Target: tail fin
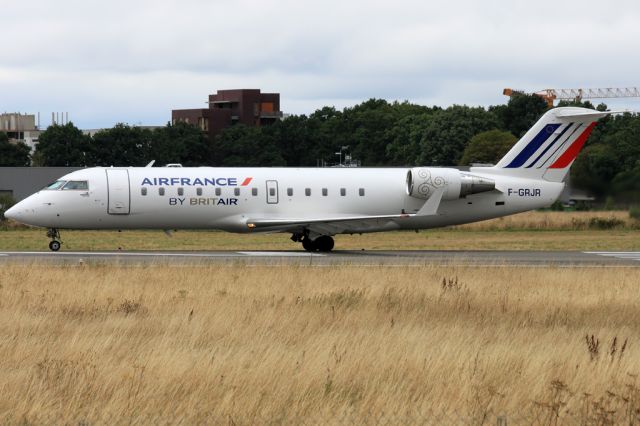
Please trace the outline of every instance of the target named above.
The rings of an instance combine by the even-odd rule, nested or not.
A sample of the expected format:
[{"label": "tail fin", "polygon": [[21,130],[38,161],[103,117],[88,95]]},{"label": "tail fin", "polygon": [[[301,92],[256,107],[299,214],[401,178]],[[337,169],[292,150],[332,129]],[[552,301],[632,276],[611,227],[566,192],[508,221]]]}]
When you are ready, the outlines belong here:
[{"label": "tail fin", "polygon": [[596,124],[597,120],[611,113],[576,107],[562,107],[548,110],[536,123],[493,168],[500,169],[501,174],[515,176],[542,179],[555,182],[563,181],[571,166]]}]

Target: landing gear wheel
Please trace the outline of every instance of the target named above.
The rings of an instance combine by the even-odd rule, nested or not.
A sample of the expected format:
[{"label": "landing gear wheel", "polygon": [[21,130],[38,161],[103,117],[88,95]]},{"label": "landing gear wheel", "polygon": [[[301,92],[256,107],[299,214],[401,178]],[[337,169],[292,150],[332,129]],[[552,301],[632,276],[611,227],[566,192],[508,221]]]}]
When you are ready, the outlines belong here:
[{"label": "landing gear wheel", "polygon": [[334,247],[334,241],[332,237],[328,236],[320,236],[322,237],[318,237],[314,242],[314,246],[315,245],[318,251],[325,252],[330,252]]},{"label": "landing gear wheel", "polygon": [[306,236],[303,240],[302,238],[302,245],[305,250],[313,252],[313,251],[317,251],[317,247],[316,246],[315,241],[313,241],[307,237]]},{"label": "landing gear wheel", "polygon": [[332,237],[328,236],[321,236],[313,240],[312,240],[307,237],[302,240],[302,245],[305,250],[313,252],[317,251],[324,252],[329,252],[333,249],[334,245],[334,241]]},{"label": "landing gear wheel", "polygon": [[49,244],[49,246],[50,250],[54,251],[58,251],[59,250],[61,246],[61,242],[58,240],[60,239],[60,235],[59,231],[55,228],[49,228],[47,231],[47,237],[51,238],[52,240]]}]

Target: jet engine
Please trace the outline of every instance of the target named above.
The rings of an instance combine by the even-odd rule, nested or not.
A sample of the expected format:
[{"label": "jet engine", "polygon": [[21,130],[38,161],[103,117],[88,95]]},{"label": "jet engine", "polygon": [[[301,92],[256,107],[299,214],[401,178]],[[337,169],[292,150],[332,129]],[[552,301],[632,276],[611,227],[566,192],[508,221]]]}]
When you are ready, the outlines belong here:
[{"label": "jet engine", "polygon": [[495,181],[490,179],[469,174],[456,169],[446,168],[432,168],[419,167],[408,170],[406,179],[407,185],[407,194],[413,197],[428,200],[434,192],[440,188],[444,188],[442,200],[452,200],[464,197],[468,195],[491,191],[495,189]]}]

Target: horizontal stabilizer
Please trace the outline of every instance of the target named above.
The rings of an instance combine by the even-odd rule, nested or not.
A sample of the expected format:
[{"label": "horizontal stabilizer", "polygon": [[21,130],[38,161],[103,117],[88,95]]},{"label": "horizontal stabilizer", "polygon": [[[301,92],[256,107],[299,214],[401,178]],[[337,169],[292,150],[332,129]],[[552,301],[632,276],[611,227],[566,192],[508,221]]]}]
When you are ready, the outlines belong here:
[{"label": "horizontal stabilizer", "polygon": [[580,112],[572,111],[560,111],[555,113],[555,116],[559,118],[591,118],[595,120],[607,116],[607,115],[624,113],[630,111],[594,111],[588,110],[590,111],[578,111]]}]

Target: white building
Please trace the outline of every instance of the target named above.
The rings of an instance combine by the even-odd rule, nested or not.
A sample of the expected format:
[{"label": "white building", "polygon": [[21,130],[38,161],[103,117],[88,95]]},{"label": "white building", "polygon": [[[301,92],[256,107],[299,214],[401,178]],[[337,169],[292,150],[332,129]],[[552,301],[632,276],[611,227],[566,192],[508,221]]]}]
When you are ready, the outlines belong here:
[{"label": "white building", "polygon": [[6,132],[10,142],[23,142],[29,146],[33,153],[41,131],[37,128],[35,115],[16,113],[4,113],[0,115],[0,132]]}]

